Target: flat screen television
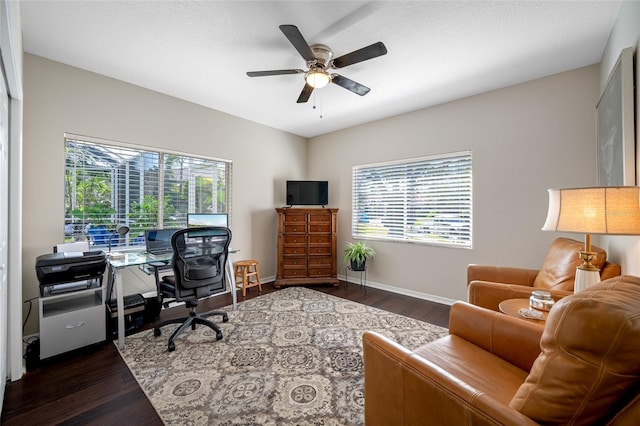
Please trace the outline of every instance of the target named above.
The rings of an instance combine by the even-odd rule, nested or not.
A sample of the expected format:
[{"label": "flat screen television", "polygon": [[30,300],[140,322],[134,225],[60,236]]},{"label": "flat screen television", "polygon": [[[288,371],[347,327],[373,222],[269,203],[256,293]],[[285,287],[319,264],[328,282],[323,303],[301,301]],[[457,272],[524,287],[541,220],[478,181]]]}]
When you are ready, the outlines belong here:
[{"label": "flat screen television", "polygon": [[286,181],[286,201],[288,206],[299,205],[319,205],[324,206],[328,205],[328,181]]}]

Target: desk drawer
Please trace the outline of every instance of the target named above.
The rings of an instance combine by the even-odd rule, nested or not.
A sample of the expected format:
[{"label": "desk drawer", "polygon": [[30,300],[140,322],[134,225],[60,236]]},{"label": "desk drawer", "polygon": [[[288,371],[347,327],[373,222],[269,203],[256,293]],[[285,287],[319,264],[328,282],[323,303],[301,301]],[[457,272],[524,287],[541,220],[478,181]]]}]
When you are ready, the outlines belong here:
[{"label": "desk drawer", "polygon": [[333,274],[332,273],[330,265],[325,266],[327,267],[319,266],[310,266],[309,269],[309,277],[329,277]]},{"label": "desk drawer", "polygon": [[310,234],[309,237],[309,244],[320,244],[327,245],[331,244],[331,235],[322,235]]},{"label": "desk drawer", "polygon": [[306,247],[304,246],[287,246],[283,247],[283,253],[285,256],[290,255],[306,255]]},{"label": "desk drawer", "polygon": [[301,267],[303,268],[288,267],[284,267],[283,270],[283,278],[303,278],[307,276],[307,270],[306,266]]},{"label": "desk drawer", "polygon": [[318,233],[323,234],[331,235],[331,225],[328,223],[310,223],[309,226],[309,233],[312,234]]},{"label": "desk drawer", "polygon": [[304,213],[288,213],[284,215],[284,220],[285,224],[298,223],[305,223],[306,221],[306,214]]},{"label": "desk drawer", "polygon": [[310,268],[313,266],[330,266],[332,263],[332,257],[328,256],[310,256],[308,259],[308,263]]},{"label": "desk drawer", "polygon": [[312,213],[310,214],[309,215],[309,222],[321,222],[330,223],[332,218],[331,215],[327,214],[322,214]]},{"label": "desk drawer", "polygon": [[65,352],[105,340],[106,339],[105,306],[101,304],[98,306],[76,310],[46,317],[40,324],[40,355],[42,359]]},{"label": "desk drawer", "polygon": [[331,247],[330,245],[327,245],[323,246],[310,246],[308,249],[309,255],[330,255],[331,253]]},{"label": "desk drawer", "polygon": [[285,234],[305,234],[306,232],[306,226],[308,226],[304,223],[301,223],[297,224],[285,224],[284,229],[285,227]]},{"label": "desk drawer", "polygon": [[300,235],[297,234],[293,235],[285,235],[284,238],[284,244],[290,245],[301,244],[303,245],[306,244],[307,238],[306,240],[306,235]]},{"label": "desk drawer", "polygon": [[299,268],[306,267],[307,263],[307,258],[305,257],[284,257],[282,261],[283,266],[286,267],[293,267],[293,268],[297,267]]}]

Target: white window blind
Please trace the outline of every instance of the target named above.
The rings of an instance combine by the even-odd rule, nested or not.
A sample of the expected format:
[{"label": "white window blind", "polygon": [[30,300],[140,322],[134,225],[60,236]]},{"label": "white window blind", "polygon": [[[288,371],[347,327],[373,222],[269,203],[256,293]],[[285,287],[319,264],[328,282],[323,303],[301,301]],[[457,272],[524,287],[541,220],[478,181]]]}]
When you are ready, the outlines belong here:
[{"label": "white window blind", "polygon": [[70,241],[86,239],[94,246],[105,246],[119,224],[126,224],[130,229],[127,240],[113,242],[114,246],[143,244],[144,229],[159,228],[186,227],[187,213],[202,213],[229,212],[228,198],[231,172],[231,162],[227,161],[100,143],[67,137],[65,141],[65,240]]},{"label": "white window blind", "polygon": [[472,243],[471,234],[472,202],[472,159],[471,150],[456,153],[385,163],[354,166],[352,177],[352,237],[417,242],[470,248]]}]

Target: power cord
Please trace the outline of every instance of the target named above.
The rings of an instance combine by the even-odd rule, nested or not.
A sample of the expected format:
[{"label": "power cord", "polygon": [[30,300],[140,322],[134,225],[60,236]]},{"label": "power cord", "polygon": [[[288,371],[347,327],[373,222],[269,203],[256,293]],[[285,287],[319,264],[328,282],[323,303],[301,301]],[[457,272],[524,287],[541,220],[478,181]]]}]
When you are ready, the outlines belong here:
[{"label": "power cord", "polygon": [[[39,363],[40,351],[40,340],[38,336],[30,336],[30,337],[22,339],[24,345],[26,345],[26,349],[24,352],[23,358],[26,362],[27,371],[33,370],[33,369],[38,367]],[[25,319],[23,323],[22,330],[23,334],[27,322],[30,316],[32,309],[33,300],[38,299],[38,297],[34,297],[23,302],[24,303],[29,303],[29,308]]]},{"label": "power cord", "polygon": [[22,331],[24,335],[24,330],[27,322],[31,313],[32,309],[32,301],[36,299],[38,299],[37,295],[36,297],[29,299],[23,302],[24,303],[29,303],[29,308],[25,319],[23,323],[22,330]]}]

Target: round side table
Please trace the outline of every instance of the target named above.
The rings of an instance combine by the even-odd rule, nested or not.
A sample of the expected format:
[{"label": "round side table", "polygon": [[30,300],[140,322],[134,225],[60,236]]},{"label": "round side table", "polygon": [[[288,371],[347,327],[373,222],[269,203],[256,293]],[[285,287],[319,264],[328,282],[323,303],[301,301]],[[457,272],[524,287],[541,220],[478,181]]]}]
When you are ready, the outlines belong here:
[{"label": "round side table", "polygon": [[531,318],[523,316],[518,312],[522,309],[530,309],[529,300],[527,299],[508,299],[500,302],[499,307],[499,311],[507,315],[542,325],[548,316],[548,312],[544,311],[540,311],[536,310],[536,312],[540,312],[543,316],[539,319]]}]

